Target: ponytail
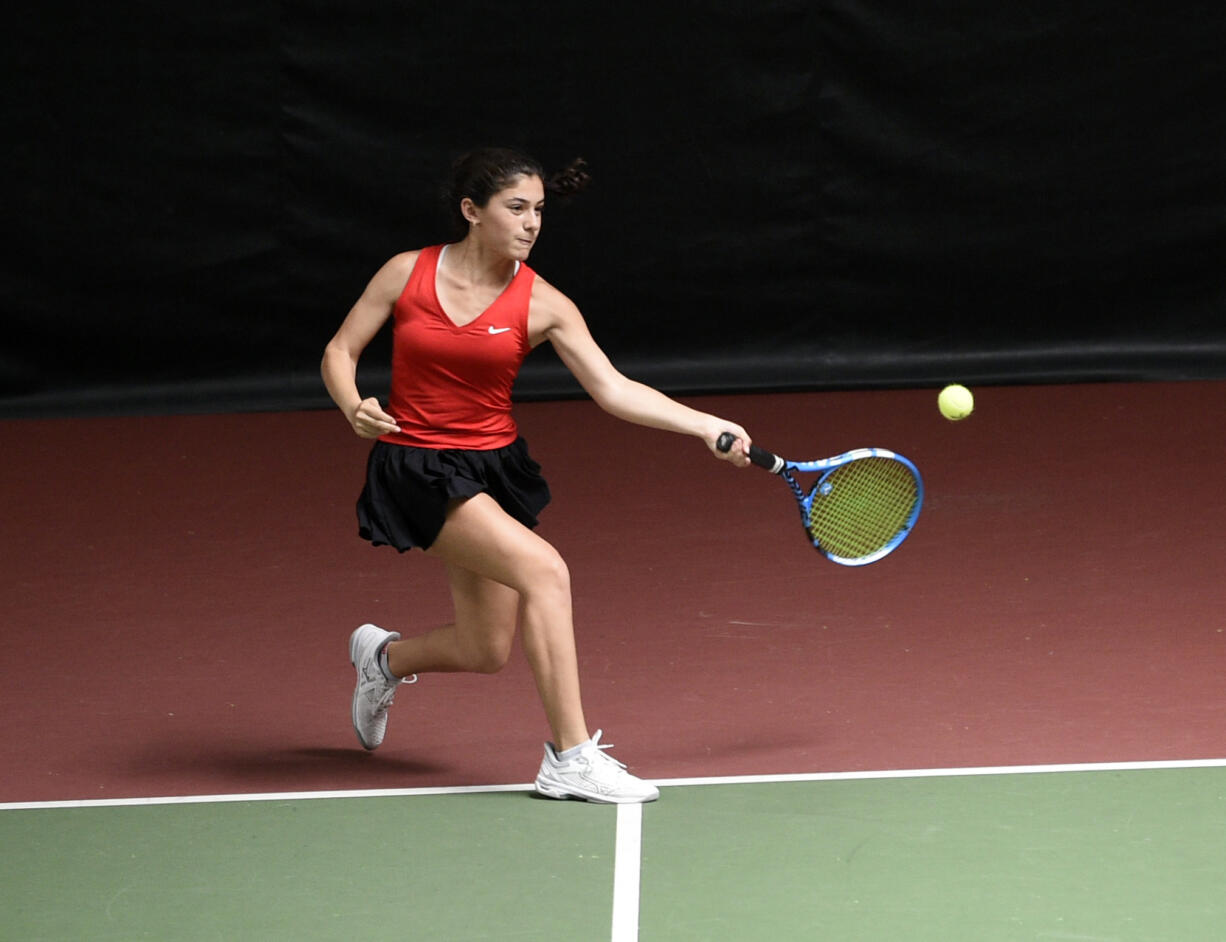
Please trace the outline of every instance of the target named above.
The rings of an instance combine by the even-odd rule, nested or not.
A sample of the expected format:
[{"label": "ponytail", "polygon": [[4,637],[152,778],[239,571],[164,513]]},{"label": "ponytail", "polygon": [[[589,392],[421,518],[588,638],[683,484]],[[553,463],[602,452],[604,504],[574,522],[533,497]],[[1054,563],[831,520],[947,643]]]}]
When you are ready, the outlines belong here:
[{"label": "ponytail", "polygon": [[520,175],[537,176],[542,180],[547,192],[566,198],[581,192],[591,181],[586,162],[578,157],[562,170],[547,176],[540,163],[530,156],[514,149],[489,147],[478,149],[465,154],[452,163],[450,181],[443,194],[447,218],[458,234],[467,232],[468,224],[460,210],[460,202],[467,197],[478,207],[485,207],[493,195],[503,189]]}]

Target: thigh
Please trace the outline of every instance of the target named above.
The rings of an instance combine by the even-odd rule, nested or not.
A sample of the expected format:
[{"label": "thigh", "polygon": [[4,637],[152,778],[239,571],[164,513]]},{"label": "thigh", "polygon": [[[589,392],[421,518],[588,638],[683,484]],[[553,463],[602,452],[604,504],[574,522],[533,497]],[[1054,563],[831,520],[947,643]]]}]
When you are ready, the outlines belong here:
[{"label": "thigh", "polygon": [[461,633],[473,633],[483,636],[509,636],[514,634],[517,625],[520,596],[515,589],[494,580],[452,563],[445,563],[455,611],[455,624]]},{"label": "thigh", "polygon": [[[518,592],[530,588],[543,572],[560,568],[564,565],[553,546],[510,516],[488,494],[480,494],[457,503],[448,509],[446,522],[427,554],[445,561],[450,571],[462,570]],[[464,585],[471,587],[477,584],[467,580]]]}]

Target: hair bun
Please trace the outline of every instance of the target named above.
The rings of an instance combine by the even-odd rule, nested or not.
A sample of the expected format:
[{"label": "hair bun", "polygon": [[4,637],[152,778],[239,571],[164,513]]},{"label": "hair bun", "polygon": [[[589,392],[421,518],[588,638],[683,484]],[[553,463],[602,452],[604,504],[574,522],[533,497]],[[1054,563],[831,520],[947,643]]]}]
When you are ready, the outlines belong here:
[{"label": "hair bun", "polygon": [[576,158],[565,168],[551,175],[547,183],[547,189],[564,197],[572,196],[584,190],[591,181],[591,177],[587,170],[587,162],[582,158]]}]

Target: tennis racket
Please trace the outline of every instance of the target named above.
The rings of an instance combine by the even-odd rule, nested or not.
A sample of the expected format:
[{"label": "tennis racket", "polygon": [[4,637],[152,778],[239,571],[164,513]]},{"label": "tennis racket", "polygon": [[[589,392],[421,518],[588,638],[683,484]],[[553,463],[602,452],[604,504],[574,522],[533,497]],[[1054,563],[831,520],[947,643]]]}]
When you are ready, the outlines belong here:
[{"label": "tennis racket", "polygon": [[[813,546],[828,559],[841,565],[858,566],[872,563],[889,554],[907,538],[919,515],[923,499],[922,479],[915,465],[903,456],[882,448],[860,448],[832,458],[800,462],[789,461],[751,444],[749,456],[752,463],[784,478],[798,503],[806,533]],[[795,478],[795,473],[815,472],[821,476],[806,494]],[[716,442],[720,452],[729,452],[737,437],[725,431]]]}]

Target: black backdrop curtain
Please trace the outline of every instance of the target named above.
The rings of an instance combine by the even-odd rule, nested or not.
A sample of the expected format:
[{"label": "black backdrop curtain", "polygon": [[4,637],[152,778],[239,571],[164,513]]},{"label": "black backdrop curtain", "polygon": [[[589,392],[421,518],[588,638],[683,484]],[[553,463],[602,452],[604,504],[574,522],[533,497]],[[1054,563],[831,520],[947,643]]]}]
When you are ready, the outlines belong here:
[{"label": "black backdrop curtain", "polygon": [[[553,167],[579,154],[590,162],[595,185],[571,205],[552,205],[532,265],[581,305],[599,342],[626,373],[676,392],[907,384],[1226,376],[1226,7],[1210,3],[915,4],[881,0],[566,5],[221,2],[190,7],[127,1],[114,4],[52,3],[18,14],[4,39],[9,140],[3,172],[9,247],[0,270],[0,414],[312,407],[326,402],[316,371],[321,349],[374,270],[393,252],[444,239],[435,193],[454,154],[477,143],[519,144]],[[572,394],[576,387],[549,352],[531,356],[519,387],[523,398]],[[380,337],[362,365],[367,390],[378,393],[388,348]]]}]

